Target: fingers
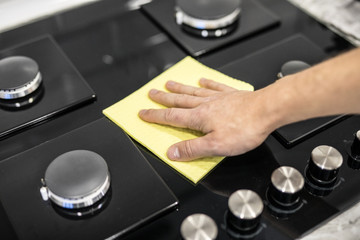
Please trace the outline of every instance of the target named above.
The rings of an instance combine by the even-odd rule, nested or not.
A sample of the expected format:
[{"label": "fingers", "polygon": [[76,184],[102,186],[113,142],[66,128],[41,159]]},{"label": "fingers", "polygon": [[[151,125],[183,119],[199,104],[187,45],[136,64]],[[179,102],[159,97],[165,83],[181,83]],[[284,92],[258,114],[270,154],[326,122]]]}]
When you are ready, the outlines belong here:
[{"label": "fingers", "polygon": [[168,107],[183,108],[193,108],[197,106],[203,102],[207,100],[206,99],[199,97],[182,94],[172,93],[168,93],[154,89],[153,89],[149,91],[149,97],[154,101]]},{"label": "fingers", "polygon": [[194,87],[186,85],[176,82],[172,81],[168,81],[166,84],[166,88],[170,91],[174,93],[186,94],[188,95],[202,97],[206,97],[214,94],[218,92],[210,89]]},{"label": "fingers", "polygon": [[215,151],[214,153],[214,148],[211,143],[213,142],[212,138],[211,133],[207,134],[207,135],[193,139],[180,142],[173,145],[168,149],[167,155],[170,160],[179,161],[188,161],[204,157],[217,155]]},{"label": "fingers", "polygon": [[204,79],[206,78],[201,78],[199,81],[200,85],[205,88],[210,90],[226,92],[230,91],[234,91],[238,89],[236,89],[221,83],[213,81],[214,80]]},{"label": "fingers", "polygon": [[168,125],[176,127],[189,128],[195,130],[201,131],[201,127],[199,123],[198,119],[191,109],[173,108],[168,108],[166,109],[153,109],[141,110],[139,113],[139,117],[143,120],[148,122]]}]

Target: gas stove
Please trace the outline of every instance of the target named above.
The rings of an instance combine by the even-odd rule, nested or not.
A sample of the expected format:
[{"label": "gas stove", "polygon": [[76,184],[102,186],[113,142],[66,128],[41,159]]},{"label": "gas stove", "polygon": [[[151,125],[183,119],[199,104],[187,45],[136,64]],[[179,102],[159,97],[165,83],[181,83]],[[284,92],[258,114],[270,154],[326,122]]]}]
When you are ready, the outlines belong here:
[{"label": "gas stove", "polygon": [[[6,66],[16,67],[20,77],[18,82],[0,83],[0,121],[2,137],[0,151],[0,211],[1,239],[63,239],[76,238],[99,239],[193,239],[197,230],[215,239],[271,239],[284,240],[301,238],[359,202],[360,194],[357,190],[359,175],[360,116],[336,116],[299,123],[279,129],[267,138],[261,146],[243,155],[226,158],[207,176],[195,185],[164,163],[103,116],[101,111],[134,91],[187,55],[195,56],[200,61],[229,75],[251,83],[258,89],[289,73],[310,66],[350,48],[349,44],[285,1],[278,0],[266,1],[227,1],[238,5],[218,16],[219,25],[205,29],[211,34],[204,37],[189,18],[198,22],[215,18],[196,16],[183,4],[187,1],[171,1],[155,0],[141,7],[137,1],[106,0],[95,2],[0,34],[0,74],[11,76]],[[216,37],[216,30],[234,27],[223,35]]]}]

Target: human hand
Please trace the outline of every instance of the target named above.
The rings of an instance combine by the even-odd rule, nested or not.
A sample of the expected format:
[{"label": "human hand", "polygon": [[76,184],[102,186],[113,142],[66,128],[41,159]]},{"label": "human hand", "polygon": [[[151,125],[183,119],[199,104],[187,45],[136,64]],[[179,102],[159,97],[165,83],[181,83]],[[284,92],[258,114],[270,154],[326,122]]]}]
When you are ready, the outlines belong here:
[{"label": "human hand", "polygon": [[152,100],[168,107],[167,109],[156,109],[140,110],[139,117],[145,121],[162,124],[191,129],[203,132],[205,135],[197,138],[180,142],[173,145],[168,149],[167,155],[171,160],[182,161],[186,161],[209,156],[231,156],[241,154],[251,150],[261,144],[272,130],[266,119],[266,113],[261,110],[261,96],[255,92],[247,91],[240,91],[223,84],[210,80],[204,79],[200,79],[201,88],[194,87],[171,81],[167,82],[166,87],[171,93],[165,92],[153,89],[149,91],[149,96]]}]

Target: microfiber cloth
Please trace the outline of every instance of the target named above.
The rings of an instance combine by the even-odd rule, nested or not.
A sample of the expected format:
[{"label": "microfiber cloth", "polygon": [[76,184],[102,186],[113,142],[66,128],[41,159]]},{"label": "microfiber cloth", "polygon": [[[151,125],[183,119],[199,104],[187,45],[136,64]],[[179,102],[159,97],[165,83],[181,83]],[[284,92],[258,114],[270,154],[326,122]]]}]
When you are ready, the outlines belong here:
[{"label": "microfiber cloth", "polygon": [[145,122],[138,117],[138,112],[142,109],[157,109],[166,107],[152,101],[148,96],[149,89],[156,89],[166,91],[165,85],[168,80],[176,81],[188,85],[199,87],[199,79],[205,78],[220,82],[241,90],[253,90],[253,86],[247,83],[237,80],[204,65],[190,57],[186,57],[131,94],[103,111],[105,115],[123,129],[129,135],[152,152],[167,164],[196,184],[220,162],[225,157],[208,157],[188,162],[180,162],[169,160],[166,154],[169,147],[177,142],[198,137],[204,134],[191,130]]}]

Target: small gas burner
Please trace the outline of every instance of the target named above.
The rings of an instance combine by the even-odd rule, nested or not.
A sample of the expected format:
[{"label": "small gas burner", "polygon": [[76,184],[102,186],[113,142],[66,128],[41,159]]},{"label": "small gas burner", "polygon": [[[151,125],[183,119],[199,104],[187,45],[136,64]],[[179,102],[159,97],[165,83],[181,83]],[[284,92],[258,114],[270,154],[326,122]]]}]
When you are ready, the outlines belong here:
[{"label": "small gas burner", "polygon": [[42,181],[44,186],[40,190],[43,200],[46,201],[49,199],[58,206],[68,209],[77,209],[91,206],[105,196],[110,187],[110,176],[106,162],[101,156],[94,152],[85,150],[75,150],[63,154],[57,157],[48,167],[45,174],[45,178]]},{"label": "small gas burner", "polygon": [[0,99],[17,99],[28,95],[38,89],[42,81],[42,77],[37,63],[32,59],[28,57],[22,56],[12,56],[0,60]]},{"label": "small gas burner", "polygon": [[302,61],[297,60],[293,60],[285,63],[281,66],[281,71],[277,74],[278,78],[282,78],[288,75],[294,74],[296,73],[304,70],[311,67],[312,66],[307,63]]},{"label": "small gas burner", "polygon": [[204,38],[222,37],[228,35],[236,29],[241,10],[241,0],[214,0],[210,1],[196,0],[191,1],[187,0],[176,0],[175,15],[177,24],[181,26],[183,30],[191,34]]}]

